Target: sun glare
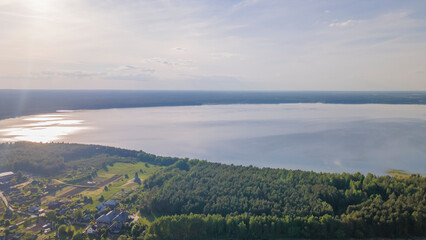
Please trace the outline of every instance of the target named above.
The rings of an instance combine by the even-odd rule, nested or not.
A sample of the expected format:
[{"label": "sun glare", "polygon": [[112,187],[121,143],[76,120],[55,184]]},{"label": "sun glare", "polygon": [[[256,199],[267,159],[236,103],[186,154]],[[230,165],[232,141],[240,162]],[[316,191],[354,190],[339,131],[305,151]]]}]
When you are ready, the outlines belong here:
[{"label": "sun glare", "polygon": [[74,134],[82,130],[86,129],[88,128],[82,125],[84,121],[80,120],[76,120],[66,119],[66,115],[38,115],[33,117],[22,119],[25,121],[30,121],[33,123],[25,124],[21,124],[13,126],[12,127],[0,130],[0,142],[30,141],[31,142],[42,142],[44,143],[61,140],[62,138],[68,135]]}]

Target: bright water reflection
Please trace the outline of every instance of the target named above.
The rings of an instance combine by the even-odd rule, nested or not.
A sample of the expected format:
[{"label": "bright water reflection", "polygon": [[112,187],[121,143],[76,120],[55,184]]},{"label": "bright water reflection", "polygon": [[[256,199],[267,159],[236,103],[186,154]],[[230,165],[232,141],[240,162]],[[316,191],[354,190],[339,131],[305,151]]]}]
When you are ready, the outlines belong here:
[{"label": "bright water reflection", "polygon": [[33,142],[48,142],[57,141],[69,135],[75,134],[82,130],[86,129],[88,127],[82,126],[83,120],[66,119],[71,116],[63,115],[36,115],[36,116],[14,119],[14,124],[8,127],[7,123],[11,123],[10,119],[2,121],[0,132],[0,142],[30,141]]}]

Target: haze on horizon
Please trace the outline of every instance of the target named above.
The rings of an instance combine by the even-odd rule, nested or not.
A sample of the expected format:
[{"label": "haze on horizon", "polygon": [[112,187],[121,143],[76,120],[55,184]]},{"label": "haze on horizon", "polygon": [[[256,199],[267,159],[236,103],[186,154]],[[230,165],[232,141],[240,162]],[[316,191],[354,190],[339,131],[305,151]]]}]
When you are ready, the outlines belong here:
[{"label": "haze on horizon", "polygon": [[338,1],[270,1],[254,0],[232,1],[122,1],[44,0],[30,1],[0,0],[0,89],[127,89],[204,90],[409,90],[426,90],[426,1]]}]

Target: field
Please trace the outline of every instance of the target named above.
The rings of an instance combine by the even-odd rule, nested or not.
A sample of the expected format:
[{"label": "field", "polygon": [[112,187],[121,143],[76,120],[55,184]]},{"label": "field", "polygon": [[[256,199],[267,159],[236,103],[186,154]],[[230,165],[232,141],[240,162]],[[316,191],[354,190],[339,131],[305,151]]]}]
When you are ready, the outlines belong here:
[{"label": "field", "polygon": [[[142,181],[156,172],[162,168],[157,166],[146,164],[142,162],[139,162],[135,164],[121,163],[116,163],[112,166],[108,166],[108,171],[102,170],[98,171],[98,177],[93,181],[104,179],[100,183],[98,189],[94,190],[91,189],[81,192],[82,196],[92,197],[93,203],[85,206],[86,208],[90,208],[95,206],[100,203],[98,199],[103,196],[105,200],[117,199],[121,198],[123,194],[126,194],[133,190],[135,190],[141,186],[133,181],[136,171],[139,177]],[[127,173],[128,178],[124,177]],[[109,189],[105,190],[105,186]]]},{"label": "field", "polygon": [[385,172],[395,177],[406,178],[412,175],[414,174],[408,173],[407,172],[403,170],[393,169],[389,169],[389,170]]},{"label": "field", "polygon": [[137,172],[139,177],[142,181],[163,167],[147,164],[143,162],[139,162],[134,164],[126,163],[116,163],[112,166],[108,166],[106,171],[103,169],[98,172],[98,176],[93,181],[93,183],[83,182],[75,184],[67,184],[60,180],[55,180],[56,183],[65,185],[65,187],[59,190],[53,195],[49,195],[43,198],[42,203],[45,204],[59,198],[71,198],[76,195],[79,194],[83,196],[92,197],[93,203],[85,206],[85,209],[93,208],[100,203],[99,199],[102,195],[105,200],[119,199],[142,186],[132,180],[134,180],[135,172]]}]

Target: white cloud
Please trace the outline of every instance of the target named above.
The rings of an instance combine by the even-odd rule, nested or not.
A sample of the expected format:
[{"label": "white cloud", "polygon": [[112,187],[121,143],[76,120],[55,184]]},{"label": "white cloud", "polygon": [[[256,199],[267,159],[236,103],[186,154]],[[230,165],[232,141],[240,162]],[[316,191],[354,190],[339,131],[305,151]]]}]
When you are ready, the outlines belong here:
[{"label": "white cloud", "polygon": [[240,54],[233,53],[227,52],[211,52],[213,53],[209,53],[209,56],[216,58],[230,58],[240,56]]},{"label": "white cloud", "polygon": [[183,51],[182,52],[186,50],[185,48],[180,47],[176,47],[174,48],[172,49],[174,50],[179,51]]},{"label": "white cloud", "polygon": [[348,20],[343,22],[338,22],[329,24],[330,27],[346,27],[354,24],[358,21],[352,20]]},{"label": "white cloud", "polygon": [[116,69],[119,71],[124,71],[137,69],[138,68],[132,65],[123,65],[121,66],[120,66]]},{"label": "white cloud", "polygon": [[335,166],[341,167],[342,165],[341,160],[334,160],[333,163]]},{"label": "white cloud", "polygon": [[260,0],[243,0],[239,2],[233,6],[233,8],[234,10],[243,8],[251,6],[256,4],[260,2]]},{"label": "white cloud", "polygon": [[141,67],[133,65],[122,65],[114,69],[116,71],[123,71],[130,72],[128,71],[137,72],[152,73],[156,71],[153,69]]}]

